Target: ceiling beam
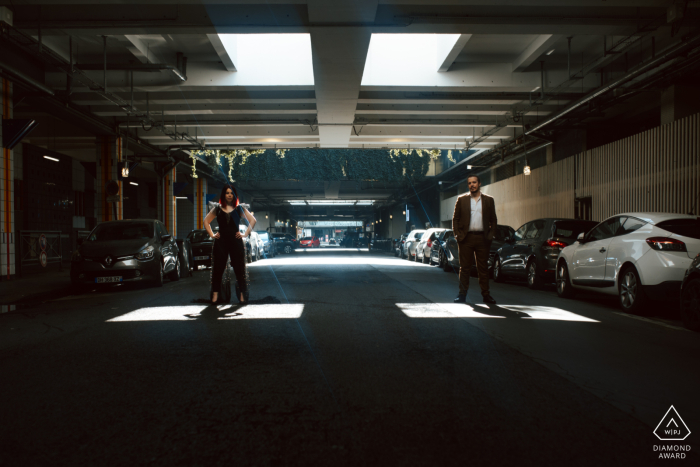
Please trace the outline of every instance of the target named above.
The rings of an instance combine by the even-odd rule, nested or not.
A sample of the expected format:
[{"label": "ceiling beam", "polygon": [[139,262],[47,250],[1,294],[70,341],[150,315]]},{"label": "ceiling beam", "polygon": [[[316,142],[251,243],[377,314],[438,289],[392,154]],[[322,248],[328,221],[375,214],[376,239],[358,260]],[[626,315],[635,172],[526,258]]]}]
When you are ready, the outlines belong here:
[{"label": "ceiling beam", "polygon": [[[206,34],[209,40],[227,71],[232,72],[236,72],[237,70],[235,64],[237,61],[237,57],[234,53],[233,57],[226,48],[225,48],[221,39],[217,33],[212,34]],[[235,47],[235,39],[233,36],[230,40],[232,45]]]},{"label": "ceiling beam", "polygon": [[366,60],[371,34],[366,28],[316,28],[311,31],[311,41],[318,124],[322,147],[344,147],[348,146]]},{"label": "ceiling beam", "polygon": [[513,72],[523,72],[534,62],[540,58],[543,54],[552,49],[555,43],[564,36],[551,34],[542,34],[537,37],[520,55],[512,64],[512,68]]},{"label": "ceiling beam", "polygon": [[[472,36],[472,34],[461,34],[457,40],[446,55],[442,63],[439,67],[438,72],[447,72],[454,62],[458,55],[459,55],[466,44]],[[439,38],[438,43],[443,40],[443,38]]]},{"label": "ceiling beam", "polygon": [[142,63],[168,63],[159,58],[155,53],[150,51],[149,45],[136,35],[116,35],[116,39],[120,42]]}]

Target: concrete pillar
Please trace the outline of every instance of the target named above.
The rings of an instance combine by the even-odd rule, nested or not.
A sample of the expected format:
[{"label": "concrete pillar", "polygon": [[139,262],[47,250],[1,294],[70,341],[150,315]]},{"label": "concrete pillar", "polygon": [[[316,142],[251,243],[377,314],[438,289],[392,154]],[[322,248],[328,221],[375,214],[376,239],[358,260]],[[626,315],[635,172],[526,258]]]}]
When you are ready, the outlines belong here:
[{"label": "concrete pillar", "polygon": [[208,213],[207,204],[208,184],[206,179],[200,177],[195,179],[194,188],[194,222],[193,229],[204,229],[204,219]]},{"label": "concrete pillar", "polygon": [[680,119],[694,114],[700,112],[700,90],[695,86],[672,85],[665,89],[661,95],[661,124],[664,125]]},{"label": "concrete pillar", "polygon": [[[123,181],[118,180],[121,169],[120,164],[122,160],[122,139],[108,136],[104,136],[97,139],[97,144],[96,167],[97,171],[96,186],[96,215],[98,223],[114,220],[123,220]],[[119,187],[119,191],[117,195],[109,197],[107,193],[107,185],[112,181],[116,182]]]},{"label": "concrete pillar", "polygon": [[[15,274],[15,244],[17,240],[15,231],[14,186],[14,164],[13,151],[2,147],[0,161],[0,276],[8,278]],[[3,119],[13,119],[12,83],[3,78],[0,82],[0,108]],[[0,126],[0,148],[2,145],[2,131]]]},{"label": "concrete pillar", "polygon": [[174,193],[174,184],[176,181],[176,169],[172,168],[166,172],[162,182],[162,196],[161,194],[162,205],[163,221],[169,233],[176,237],[177,231],[177,212],[176,199]]}]

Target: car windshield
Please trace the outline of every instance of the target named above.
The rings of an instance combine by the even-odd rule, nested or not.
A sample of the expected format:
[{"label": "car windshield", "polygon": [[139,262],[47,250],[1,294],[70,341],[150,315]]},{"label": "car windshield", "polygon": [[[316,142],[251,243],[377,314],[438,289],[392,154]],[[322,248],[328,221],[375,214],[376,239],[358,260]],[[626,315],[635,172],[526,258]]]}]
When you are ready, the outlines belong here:
[{"label": "car windshield", "polygon": [[586,233],[594,228],[598,223],[591,221],[557,221],[555,224],[555,228],[554,237],[563,238],[569,238],[576,239],[580,233]]},{"label": "car windshield", "polygon": [[700,240],[700,219],[691,219],[676,219],[664,221],[655,225],[658,227],[674,234]]},{"label": "car windshield", "polygon": [[423,237],[424,232],[419,232],[414,234],[414,238],[417,240],[421,239],[422,235]]},{"label": "car windshield", "polygon": [[191,243],[198,243],[207,241],[211,240],[211,239],[206,231],[193,231],[188,235],[188,239],[189,237]]},{"label": "car windshield", "polygon": [[262,232],[258,233],[258,235],[260,238],[262,240],[266,242],[270,241],[269,240],[269,237],[267,232]]},{"label": "car windshield", "polygon": [[110,241],[127,240],[150,239],[154,237],[154,224],[145,222],[119,222],[117,223],[107,223],[99,225],[89,236],[88,241]]},{"label": "car windshield", "polygon": [[304,241],[308,240],[312,240],[314,238],[310,237],[304,237],[300,240]]}]

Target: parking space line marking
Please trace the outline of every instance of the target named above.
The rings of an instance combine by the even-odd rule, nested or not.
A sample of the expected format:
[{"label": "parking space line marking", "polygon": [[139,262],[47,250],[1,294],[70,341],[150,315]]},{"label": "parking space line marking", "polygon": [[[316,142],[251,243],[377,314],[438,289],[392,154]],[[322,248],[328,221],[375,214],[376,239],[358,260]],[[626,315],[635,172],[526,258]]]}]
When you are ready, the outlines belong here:
[{"label": "parking space line marking", "polygon": [[633,315],[628,314],[619,312],[614,312],[615,314],[626,317],[646,322],[671,329],[676,330],[685,331],[689,331],[688,329],[681,327],[668,324],[658,321],[651,319]]}]

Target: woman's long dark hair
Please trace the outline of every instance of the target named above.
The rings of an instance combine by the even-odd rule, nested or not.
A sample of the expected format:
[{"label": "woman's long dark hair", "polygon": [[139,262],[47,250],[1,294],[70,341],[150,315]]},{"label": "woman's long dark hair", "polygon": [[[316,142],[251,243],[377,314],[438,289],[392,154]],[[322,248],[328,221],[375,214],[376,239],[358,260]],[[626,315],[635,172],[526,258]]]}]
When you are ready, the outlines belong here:
[{"label": "woman's long dark hair", "polygon": [[233,193],[234,199],[233,204],[234,208],[239,206],[239,200],[236,189],[231,185],[227,184],[223,186],[220,196],[219,202],[220,206],[224,207],[227,205],[226,200],[226,193],[228,189],[231,189]]}]

